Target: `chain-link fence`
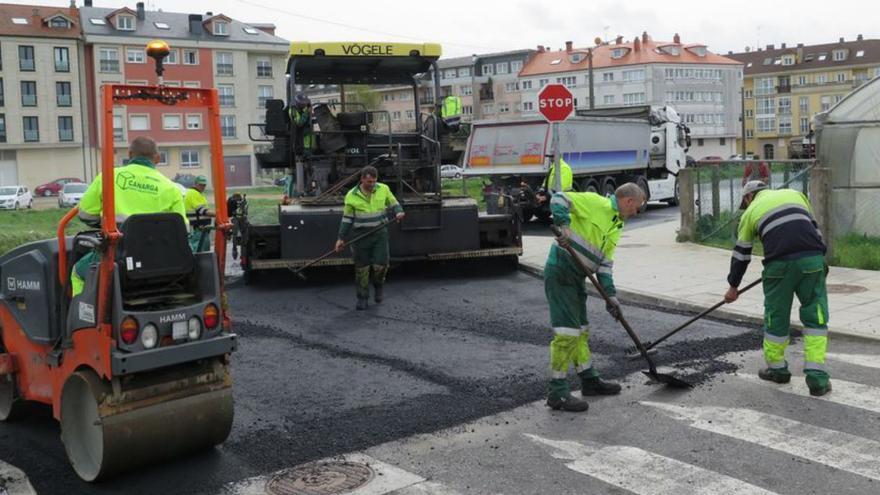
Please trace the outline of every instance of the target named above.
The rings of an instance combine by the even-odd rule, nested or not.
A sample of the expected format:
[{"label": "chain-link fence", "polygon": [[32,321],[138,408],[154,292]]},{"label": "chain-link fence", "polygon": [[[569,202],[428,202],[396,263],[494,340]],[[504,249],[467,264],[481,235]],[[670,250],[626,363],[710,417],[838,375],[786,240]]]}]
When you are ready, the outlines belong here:
[{"label": "chain-link fence", "polygon": [[[683,223],[691,223],[690,241],[724,247],[731,247],[735,241],[742,197],[741,193],[743,185],[750,180],[762,180],[774,189],[789,188],[801,191],[809,197],[811,193],[810,188],[811,171],[816,163],[812,160],[758,161],[711,161],[699,162],[686,173],[688,179],[681,183],[682,189],[689,188],[682,196],[683,203],[682,210]],[[685,196],[690,196],[691,204],[684,203]],[[690,222],[686,222],[685,216],[690,216]]]}]

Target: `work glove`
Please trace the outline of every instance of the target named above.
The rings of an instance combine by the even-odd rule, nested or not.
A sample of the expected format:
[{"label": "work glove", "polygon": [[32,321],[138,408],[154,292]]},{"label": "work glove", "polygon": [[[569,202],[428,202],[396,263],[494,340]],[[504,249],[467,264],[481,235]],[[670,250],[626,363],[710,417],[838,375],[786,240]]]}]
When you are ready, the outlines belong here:
[{"label": "work glove", "polygon": [[611,296],[606,303],[606,310],[615,320],[619,320],[622,314],[621,310],[620,303],[616,296]]}]

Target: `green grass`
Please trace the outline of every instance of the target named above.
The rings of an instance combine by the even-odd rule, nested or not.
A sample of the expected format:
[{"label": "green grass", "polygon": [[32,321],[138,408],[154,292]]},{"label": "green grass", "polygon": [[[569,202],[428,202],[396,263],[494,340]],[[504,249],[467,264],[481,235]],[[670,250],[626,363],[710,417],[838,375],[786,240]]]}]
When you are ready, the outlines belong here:
[{"label": "green grass", "polygon": [[231,189],[227,191],[227,195],[230,195],[235,192],[250,195],[261,195],[270,194],[277,195],[280,201],[281,196],[284,192],[284,188],[280,186],[259,186],[257,187],[253,187],[237,189]]},{"label": "green grass", "polygon": [[[478,202],[478,207],[482,212],[486,209],[485,201],[482,194],[482,187],[483,177],[473,177],[471,178],[465,178],[466,184],[466,195],[474,199]],[[463,196],[462,185],[462,179],[442,179],[441,188],[444,196]]]},{"label": "green grass", "polygon": [[[30,210],[4,211],[0,212],[0,253],[4,253],[24,243],[51,238],[55,238],[58,223],[68,210],[53,208],[45,210]],[[73,219],[66,228],[66,234],[74,234],[80,231],[89,229],[77,219]]]},{"label": "green grass", "polygon": [[850,234],[835,239],[833,246],[833,255],[831,261],[831,265],[853,268],[875,270],[880,270],[880,237],[873,237],[855,234]]}]

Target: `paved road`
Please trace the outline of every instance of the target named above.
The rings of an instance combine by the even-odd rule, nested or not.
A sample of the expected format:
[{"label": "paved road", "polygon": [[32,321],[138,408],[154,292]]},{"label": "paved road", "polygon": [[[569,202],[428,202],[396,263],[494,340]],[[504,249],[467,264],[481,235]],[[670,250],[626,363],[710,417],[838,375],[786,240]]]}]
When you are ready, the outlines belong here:
[{"label": "paved road", "polygon": [[[627,221],[624,228],[628,231],[669,221],[680,221],[680,210],[678,206],[671,207],[663,203],[649,203],[646,211]],[[523,232],[526,235],[544,235],[548,236],[552,235],[544,222],[533,221],[524,225]]]},{"label": "paved road", "polygon": [[[533,277],[480,263],[455,268],[444,265],[402,267],[393,272],[386,303],[361,314],[353,311],[354,295],[349,272],[311,278],[311,286],[288,284],[288,277],[254,288],[237,285],[229,291],[242,346],[233,359],[237,415],[232,436],[222,447],[187,459],[147,469],[93,487],[79,482],[68,467],[56,424],[47,407],[30,407],[24,419],[0,425],[0,459],[24,470],[40,493],[164,493],[172,486],[179,493],[215,493],[228,483],[324,457],[361,450],[417,434],[435,432],[540,400],[544,394],[549,333],[542,283]],[[729,352],[757,348],[759,342],[742,328],[707,322],[695,326],[690,338],[712,337],[706,341],[688,341],[663,357],[666,363],[699,363],[693,379],[698,382],[721,370],[734,370],[733,365],[715,363],[712,358]],[[589,304],[594,326],[593,347],[599,368],[610,378],[621,378],[642,369],[641,363],[619,360],[629,344],[595,300]],[[628,306],[631,323],[650,339],[682,319],[677,315]]]}]

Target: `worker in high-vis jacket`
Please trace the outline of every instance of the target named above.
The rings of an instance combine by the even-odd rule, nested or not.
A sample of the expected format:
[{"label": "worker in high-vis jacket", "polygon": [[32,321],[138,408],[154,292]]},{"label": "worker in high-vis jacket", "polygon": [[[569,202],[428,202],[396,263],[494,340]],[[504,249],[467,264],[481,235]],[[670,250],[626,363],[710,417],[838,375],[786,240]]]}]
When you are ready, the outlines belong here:
[{"label": "worker in high-vis jacket", "polygon": [[298,138],[295,143],[294,148],[296,154],[301,155],[310,156],[314,151],[317,145],[312,123],[312,108],[310,99],[304,93],[297,93],[294,98],[293,104],[289,106],[288,110],[292,128]]},{"label": "worker in high-vis jacket", "polygon": [[740,220],[736,244],[733,250],[730,269],[727,279],[729,286],[724,300],[731,303],[738,298],[738,289],[750,261],[754,241],[761,241],[764,252],[763,287],[765,299],[763,353],[767,367],[759,371],[759,378],[778,383],[789,383],[791,376],[784,352],[790,340],[790,314],[794,295],[800,300],[800,320],[805,328],[803,335],[805,380],[811,394],[818,397],[831,391],[830,376],[826,367],[827,329],[829,314],[826,286],[825,244],[807,198],[800,192],[789,189],[771,190],[762,181],[748,181],[743,189],[741,208],[745,210]]},{"label": "worker in high-vis jacket", "polygon": [[556,169],[555,165],[551,165],[547,177],[546,190],[555,192],[559,190],[566,192],[572,190],[573,182],[573,175],[571,167],[560,157],[559,161],[561,173],[560,177],[561,183],[561,189],[558,189],[556,181]]},{"label": "worker in high-vis jacket", "polygon": [[184,204],[188,220],[192,229],[190,236],[190,244],[193,252],[208,250],[210,247],[210,230],[211,218],[215,216],[213,212],[209,210],[207,199],[204,194],[207,184],[207,179],[204,175],[200,175],[195,178],[192,186],[188,188],[184,197]]},{"label": "worker in high-vis jacket", "polygon": [[552,375],[549,385],[547,405],[554,409],[575,412],[587,411],[588,403],[572,395],[567,377],[568,369],[573,366],[581,381],[583,396],[619,394],[621,385],[601,380],[593,362],[588,343],[590,329],[586,309],[586,275],[563,246],[571,246],[588,269],[595,274],[610,299],[605,308],[616,320],[620,317],[621,311],[613,281],[614,254],[625,220],[638,214],[640,208],[646,200],[644,192],[635,183],[626,183],[617,188],[614,195],[607,198],[592,192],[557,192],[553,194],[550,205],[554,223],[561,228],[563,234],[551,248],[544,270],[545,292],[549,305],[551,324],[554,334],[550,347],[550,366]]},{"label": "worker in high-vis jacket", "polygon": [[[378,172],[375,167],[367,166],[360,171],[360,183],[345,195],[343,215],[334,250],[341,252],[346,244],[345,238],[359,236],[387,222],[389,209],[393,212],[395,221],[399,222],[403,220],[405,213],[388,186],[378,181]],[[377,304],[384,299],[383,288],[389,264],[389,234],[387,226],[352,244],[357,288],[357,310],[367,310],[369,295],[369,288],[371,280],[374,290],[374,299]]]},{"label": "worker in high-vis jacket", "polygon": [[444,123],[451,129],[455,130],[459,127],[462,111],[462,101],[459,96],[449,95],[444,98],[441,107],[441,117]]},{"label": "worker in high-vis jacket", "polygon": [[[114,185],[115,216],[117,224],[122,224],[130,215],[153,213],[178,213],[187,222],[182,196],[177,186],[169,179],[155,169],[155,164],[161,160],[155,141],[147,137],[137,137],[131,143],[129,149],[129,162],[125,165],[114,169]],[[102,177],[100,173],[88,187],[79,204],[79,218],[88,225],[96,228],[100,226],[102,211]],[[85,279],[91,265],[99,261],[99,256],[95,251],[82,257],[74,266],[71,275],[71,292],[74,297],[83,291]]]}]

